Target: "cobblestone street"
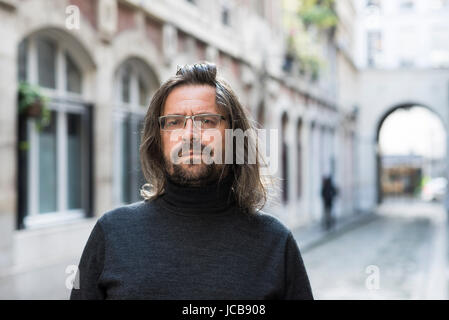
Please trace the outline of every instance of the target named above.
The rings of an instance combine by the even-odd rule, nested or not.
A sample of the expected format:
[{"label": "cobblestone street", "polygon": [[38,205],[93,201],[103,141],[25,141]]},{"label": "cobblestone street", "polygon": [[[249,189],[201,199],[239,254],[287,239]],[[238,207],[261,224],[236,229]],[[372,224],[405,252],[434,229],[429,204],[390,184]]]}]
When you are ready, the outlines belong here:
[{"label": "cobblestone street", "polygon": [[315,299],[447,299],[448,295],[447,286],[448,277],[447,266],[448,255],[447,244],[447,224],[444,209],[439,204],[415,202],[403,201],[388,202],[379,208],[377,218],[368,223],[339,236],[303,253],[303,257],[310,279]]}]

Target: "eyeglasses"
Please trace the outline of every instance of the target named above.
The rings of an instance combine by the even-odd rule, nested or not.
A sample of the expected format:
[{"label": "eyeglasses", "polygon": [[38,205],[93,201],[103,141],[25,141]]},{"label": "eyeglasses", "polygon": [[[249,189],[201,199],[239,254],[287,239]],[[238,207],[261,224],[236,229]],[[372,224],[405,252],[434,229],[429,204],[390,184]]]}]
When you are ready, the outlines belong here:
[{"label": "eyeglasses", "polygon": [[192,119],[195,128],[203,130],[215,129],[219,127],[221,120],[225,120],[224,116],[217,114],[199,114],[190,116],[179,115],[175,115],[159,116],[159,123],[162,130],[172,131],[175,130],[184,129],[187,121],[187,119]]}]

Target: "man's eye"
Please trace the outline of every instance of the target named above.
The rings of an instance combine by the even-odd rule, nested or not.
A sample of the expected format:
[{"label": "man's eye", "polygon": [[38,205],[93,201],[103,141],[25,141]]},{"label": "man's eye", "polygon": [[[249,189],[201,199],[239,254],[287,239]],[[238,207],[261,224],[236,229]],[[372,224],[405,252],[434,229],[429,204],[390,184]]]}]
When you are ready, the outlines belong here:
[{"label": "man's eye", "polygon": [[216,124],[216,120],[213,118],[204,118],[200,120],[203,122],[201,123],[211,125],[213,124]]},{"label": "man's eye", "polygon": [[179,120],[169,120],[167,121],[167,125],[168,125],[170,126],[179,124]]}]

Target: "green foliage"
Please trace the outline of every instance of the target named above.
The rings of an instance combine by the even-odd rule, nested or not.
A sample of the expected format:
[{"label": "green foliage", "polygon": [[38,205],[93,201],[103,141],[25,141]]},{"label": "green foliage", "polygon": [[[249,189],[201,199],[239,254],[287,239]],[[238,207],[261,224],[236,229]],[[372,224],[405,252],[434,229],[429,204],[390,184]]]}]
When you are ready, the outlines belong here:
[{"label": "green foliage", "polygon": [[39,116],[36,120],[36,126],[38,131],[42,130],[42,128],[46,126],[50,123],[51,117],[51,111],[47,108],[49,99],[41,94],[39,87],[30,84],[26,82],[20,82],[19,84],[18,99],[19,115],[23,116],[27,116],[27,112],[32,106],[39,105],[41,108],[41,112]]},{"label": "green foliage", "polygon": [[299,3],[298,16],[303,22],[306,27],[313,25],[321,29],[327,29],[336,26],[338,22],[337,16],[334,10],[334,4],[335,0],[300,0]]},{"label": "green foliage", "polygon": [[19,150],[25,151],[29,149],[30,146],[28,141],[20,141],[19,144]]},{"label": "green foliage", "polygon": [[302,74],[308,73],[313,81],[317,80],[321,70],[326,64],[324,57],[322,55],[323,50],[318,38],[328,31],[332,34],[338,22],[338,18],[335,12],[335,0],[283,0],[284,16],[284,25],[289,33],[287,40],[287,55],[294,58],[299,64],[300,70]]},{"label": "green foliage", "polygon": [[302,68],[310,74],[313,81],[317,80],[321,67],[323,63],[318,57],[313,55],[308,55],[310,56],[299,56],[299,62],[302,66]]}]

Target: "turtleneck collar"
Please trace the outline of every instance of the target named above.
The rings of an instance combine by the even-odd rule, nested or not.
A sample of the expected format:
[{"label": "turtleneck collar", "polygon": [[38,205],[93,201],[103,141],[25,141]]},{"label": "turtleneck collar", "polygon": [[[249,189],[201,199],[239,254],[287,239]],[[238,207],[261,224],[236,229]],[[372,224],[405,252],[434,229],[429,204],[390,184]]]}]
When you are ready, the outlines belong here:
[{"label": "turtleneck collar", "polygon": [[181,185],[175,182],[167,175],[165,190],[164,194],[160,195],[159,203],[166,208],[179,214],[196,215],[213,215],[228,212],[235,204],[235,199],[232,192],[232,185],[234,181],[234,175],[231,173],[224,178],[219,182],[217,181],[204,186],[198,187],[193,187]]}]

